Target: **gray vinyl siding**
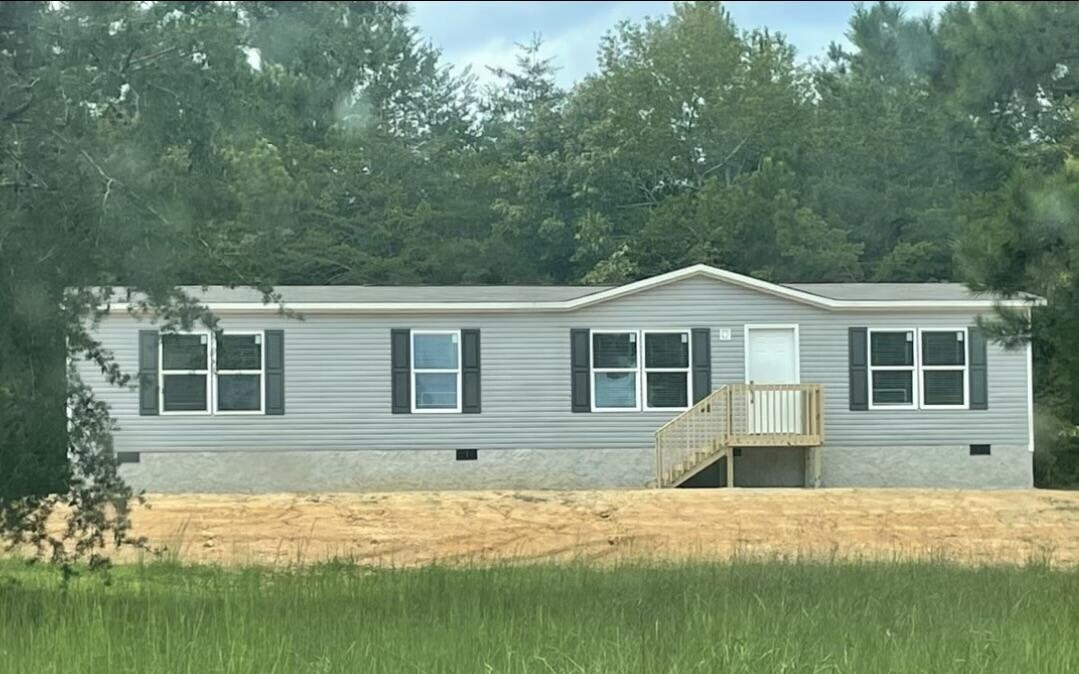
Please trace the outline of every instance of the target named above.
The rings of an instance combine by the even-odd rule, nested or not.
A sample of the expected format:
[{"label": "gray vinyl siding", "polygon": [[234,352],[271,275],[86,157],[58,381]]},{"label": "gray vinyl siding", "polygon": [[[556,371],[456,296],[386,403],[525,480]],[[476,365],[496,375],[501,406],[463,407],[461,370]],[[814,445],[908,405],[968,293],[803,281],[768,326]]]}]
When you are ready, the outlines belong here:
[{"label": "gray vinyl siding", "polygon": [[[743,326],[747,323],[797,323],[800,327],[801,382],[823,384],[826,394],[825,428],[827,445],[846,447],[927,446],[977,443],[1027,445],[1026,353],[988,346],[989,409],[984,411],[926,410],[848,411],[847,327],[963,327],[973,324],[975,315],[953,312],[832,312],[697,276],[571,312],[419,315],[308,314],[302,322],[272,314],[222,315],[222,327],[228,330],[281,328],[285,331],[285,416],[138,416],[138,391],[110,387],[85,363],[82,372],[118,420],[117,451],[313,450],[477,449],[638,449],[652,446],[654,430],[675,413],[640,412],[572,413],[570,405],[570,328],[614,329],[711,327],[713,387],[744,380]],[[482,332],[482,414],[390,414],[390,330],[394,328],[479,328]],[[126,372],[136,373],[138,365],[138,330],[149,325],[122,314],[103,320],[98,335]],[[731,340],[720,341],[721,329],[731,329]]]}]

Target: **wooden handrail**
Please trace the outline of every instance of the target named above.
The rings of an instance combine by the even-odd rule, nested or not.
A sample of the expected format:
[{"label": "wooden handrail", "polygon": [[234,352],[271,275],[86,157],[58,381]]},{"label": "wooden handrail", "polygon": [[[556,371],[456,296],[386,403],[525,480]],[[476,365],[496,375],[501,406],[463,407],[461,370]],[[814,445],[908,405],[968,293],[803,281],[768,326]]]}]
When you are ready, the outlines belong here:
[{"label": "wooden handrail", "polygon": [[678,416],[674,417],[657,429],[656,433],[657,435],[665,429],[678,421],[684,416],[696,410],[699,411],[714,401],[715,397],[723,393],[726,387],[722,387],[714,391]]},{"label": "wooden handrail", "polygon": [[710,457],[717,457],[726,449],[739,446],[819,446],[823,441],[823,398],[821,385],[815,384],[769,384],[739,383],[726,385],[714,391],[697,403],[659,428],[655,433],[657,486],[668,486],[679,482],[701,468]]}]

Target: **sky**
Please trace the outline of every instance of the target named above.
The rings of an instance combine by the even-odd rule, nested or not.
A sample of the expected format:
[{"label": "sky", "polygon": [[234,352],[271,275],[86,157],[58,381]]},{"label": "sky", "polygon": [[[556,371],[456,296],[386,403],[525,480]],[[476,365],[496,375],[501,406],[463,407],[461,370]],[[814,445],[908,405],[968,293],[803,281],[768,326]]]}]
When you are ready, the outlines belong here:
[{"label": "sky", "polygon": [[[601,37],[620,20],[638,21],[647,16],[658,17],[671,12],[673,2],[643,1],[608,1],[602,2],[570,1],[470,2],[432,1],[409,2],[412,9],[411,19],[422,35],[440,49],[447,60],[459,68],[469,66],[481,82],[492,80],[487,67],[512,67],[515,61],[516,44],[529,42],[533,35],[539,35],[545,43],[545,56],[553,58],[560,84],[570,86],[596,67],[596,51]],[[847,1],[800,2],[737,1],[724,3],[736,24],[743,29],[759,27],[784,34],[803,60],[823,56],[829,42],[842,39],[855,4]],[[947,2],[901,2],[913,16],[938,12]]]}]

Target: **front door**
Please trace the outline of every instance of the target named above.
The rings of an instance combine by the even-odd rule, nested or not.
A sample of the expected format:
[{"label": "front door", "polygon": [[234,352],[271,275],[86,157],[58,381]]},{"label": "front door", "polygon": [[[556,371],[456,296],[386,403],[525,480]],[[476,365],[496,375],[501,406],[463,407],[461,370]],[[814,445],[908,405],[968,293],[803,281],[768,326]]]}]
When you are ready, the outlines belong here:
[{"label": "front door", "polygon": [[[752,384],[800,384],[799,362],[798,329],[796,325],[760,325],[746,327],[746,382]],[[802,406],[801,393],[797,391],[750,391],[747,403],[747,424],[749,433],[797,433],[802,425]]]}]

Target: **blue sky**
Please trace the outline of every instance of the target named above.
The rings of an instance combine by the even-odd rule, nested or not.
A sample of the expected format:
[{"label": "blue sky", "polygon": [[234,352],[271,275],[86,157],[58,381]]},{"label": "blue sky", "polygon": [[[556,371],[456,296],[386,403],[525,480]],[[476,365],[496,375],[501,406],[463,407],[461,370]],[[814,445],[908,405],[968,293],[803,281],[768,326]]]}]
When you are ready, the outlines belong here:
[{"label": "blue sky", "polygon": [[[533,34],[539,34],[546,44],[546,56],[553,57],[560,83],[568,86],[596,68],[595,53],[601,36],[622,19],[639,20],[647,16],[661,16],[669,13],[673,3],[652,1],[562,2],[476,2],[427,1],[411,2],[413,23],[420,29],[421,34],[442,50],[445,58],[459,67],[470,66],[482,82],[490,79],[486,66],[510,66],[514,63],[515,43],[528,42]],[[762,27],[785,34],[803,59],[823,56],[830,41],[842,38],[854,6],[853,2],[787,2],[740,1],[724,3],[737,25],[743,28]],[[903,2],[910,13],[920,15],[937,12],[946,2]]]}]

